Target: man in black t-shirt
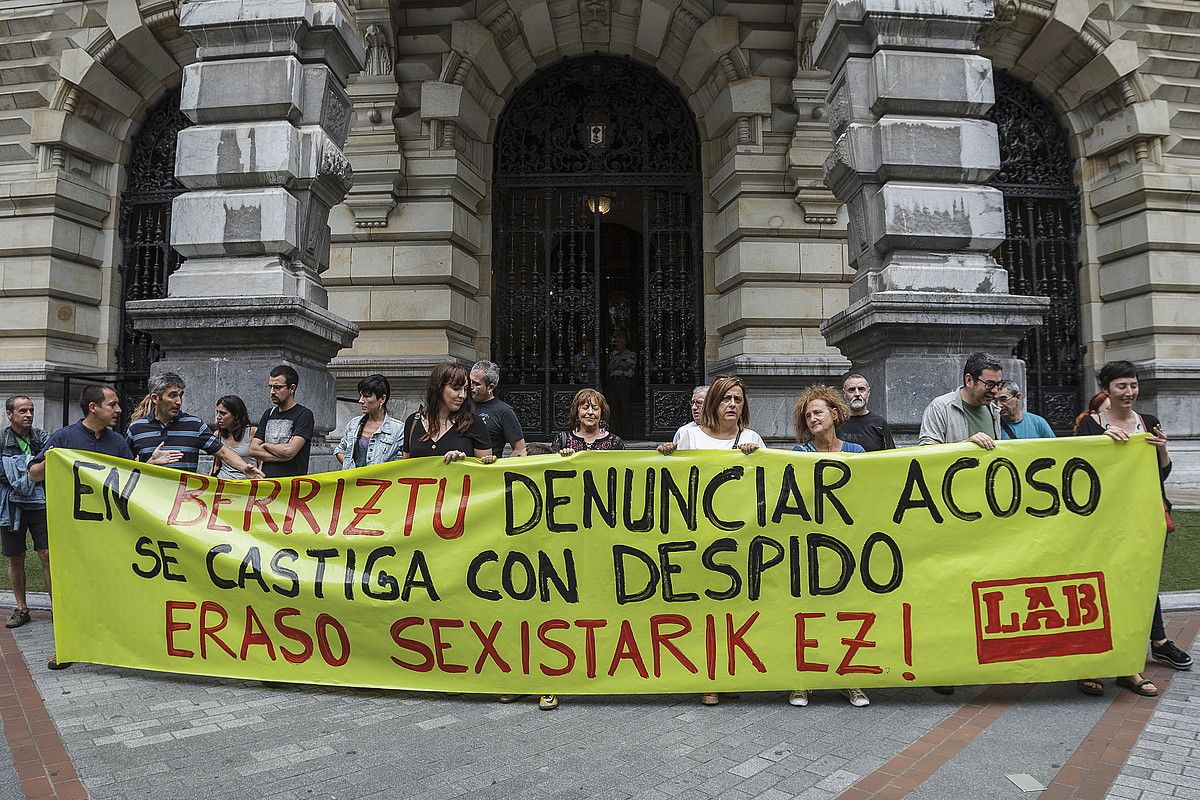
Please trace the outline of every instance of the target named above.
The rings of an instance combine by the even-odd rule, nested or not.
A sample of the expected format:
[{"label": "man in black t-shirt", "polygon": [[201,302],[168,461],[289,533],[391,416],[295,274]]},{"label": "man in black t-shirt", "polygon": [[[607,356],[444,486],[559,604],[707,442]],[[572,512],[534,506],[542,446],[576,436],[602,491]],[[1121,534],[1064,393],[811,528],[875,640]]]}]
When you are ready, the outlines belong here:
[{"label": "man in black t-shirt", "polygon": [[308,473],[311,442],[315,426],[313,414],[309,409],[297,403],[295,399],[299,376],[295,369],[287,365],[279,365],[271,370],[267,385],[274,406],[263,414],[250,446],[250,452],[259,462],[266,477],[273,478],[301,476]]},{"label": "man in black t-shirt", "polygon": [[469,374],[469,387],[475,406],[475,412],[482,420],[487,430],[494,456],[501,457],[506,443],[512,446],[511,456],[522,456],[526,454],[526,445],[522,428],[514,409],[507,403],[495,397],[495,393],[499,380],[499,366],[492,361],[478,361],[473,365]]},{"label": "man in black t-shirt", "polygon": [[851,417],[837,427],[837,435],[844,441],[858,444],[869,452],[896,448],[888,422],[883,416],[870,412],[868,406],[871,388],[866,378],[859,374],[853,373],[844,378],[843,391],[851,411]]}]

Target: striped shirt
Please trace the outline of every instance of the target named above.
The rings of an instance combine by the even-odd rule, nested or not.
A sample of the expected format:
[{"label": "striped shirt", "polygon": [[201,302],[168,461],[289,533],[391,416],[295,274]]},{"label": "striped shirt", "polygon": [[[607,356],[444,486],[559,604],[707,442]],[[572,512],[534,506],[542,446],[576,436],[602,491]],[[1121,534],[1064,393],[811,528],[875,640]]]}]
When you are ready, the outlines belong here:
[{"label": "striped shirt", "polygon": [[200,451],[214,455],[223,446],[219,437],[213,433],[204,421],[192,415],[183,413],[165,426],[153,415],[138,419],[130,423],[126,436],[130,448],[138,461],[148,461],[157,447],[161,444],[165,450],[176,450],[182,453],[182,459],[166,466],[195,473],[198,467]]}]

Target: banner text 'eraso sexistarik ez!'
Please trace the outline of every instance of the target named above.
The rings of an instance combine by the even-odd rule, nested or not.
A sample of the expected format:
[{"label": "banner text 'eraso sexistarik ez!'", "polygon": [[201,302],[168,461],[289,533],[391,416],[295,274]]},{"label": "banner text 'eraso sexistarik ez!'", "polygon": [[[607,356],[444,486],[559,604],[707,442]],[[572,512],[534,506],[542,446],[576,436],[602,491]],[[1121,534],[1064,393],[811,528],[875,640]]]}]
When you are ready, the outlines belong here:
[{"label": "banner text 'eraso sexistarik ez!'", "polygon": [[83,452],[52,450],[47,479],[58,658],[181,673],[308,683],[485,693],[629,693],[1006,683],[1132,674],[1141,669],[1157,587],[1165,528],[1153,448],[1141,436],[1128,443],[1094,438],[1005,442],[990,452],[968,443],[861,455],[723,451],[591,453],[503,459],[492,465],[421,459],[284,480],[225,481]]}]

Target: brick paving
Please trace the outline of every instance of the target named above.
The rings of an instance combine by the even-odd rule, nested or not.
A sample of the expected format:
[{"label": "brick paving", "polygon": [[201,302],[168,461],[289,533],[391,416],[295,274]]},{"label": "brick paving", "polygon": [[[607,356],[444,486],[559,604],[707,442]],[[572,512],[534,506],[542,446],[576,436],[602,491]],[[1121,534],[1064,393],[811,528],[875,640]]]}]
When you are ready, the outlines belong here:
[{"label": "brick paving", "polygon": [[[1067,684],[962,688],[951,698],[922,689],[874,690],[867,709],[851,709],[836,692],[816,692],[809,708],[790,708],[781,693],[745,695],[708,709],[689,696],[566,698],[558,712],[538,712],[532,699],[506,706],[479,697],[290,686],[170,675],[89,665],[52,673],[43,667],[53,648],[48,615],[38,613],[35,623],[12,632],[0,630],[0,710],[23,792],[30,797],[153,798],[457,798],[702,798],[785,800],[999,797],[1028,797],[1005,779],[1005,773],[1029,773],[1048,787],[1043,798],[1200,798],[1200,674],[1148,669],[1166,696],[1157,702],[1110,689],[1105,698],[1084,697]],[[1171,633],[1185,646],[1200,629],[1200,613],[1170,614]]]}]

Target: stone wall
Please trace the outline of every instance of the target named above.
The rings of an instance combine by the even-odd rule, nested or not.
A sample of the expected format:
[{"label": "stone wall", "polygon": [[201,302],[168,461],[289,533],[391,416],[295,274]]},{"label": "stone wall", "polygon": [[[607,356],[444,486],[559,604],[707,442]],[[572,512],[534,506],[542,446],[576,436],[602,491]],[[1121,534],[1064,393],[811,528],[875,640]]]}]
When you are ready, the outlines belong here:
[{"label": "stone wall", "polygon": [[[375,24],[374,59],[348,86],[355,110],[347,150],[356,177],[350,194],[332,213],[333,245],[326,280],[332,310],[361,327],[360,337],[334,363],[341,393],[349,395],[358,377],[377,368],[401,379],[403,399],[411,399],[432,362],[445,357],[472,360],[490,352],[491,142],[498,115],[516,87],[538,68],[574,54],[600,52],[630,57],[659,71],[687,96],[705,140],[705,299],[708,369],[743,373],[755,388],[756,421],[766,434],[785,435],[784,412],[797,386],[841,372],[846,361],[824,343],[816,326],[846,306],[851,275],[845,255],[845,213],[823,185],[821,167],[831,147],[823,107],[829,76],[812,68],[810,23],[825,12],[820,0],[717,1],[711,0],[509,0],[427,4],[355,0],[359,30]],[[1035,87],[1054,106],[1072,136],[1085,212],[1080,250],[1088,365],[1125,357],[1147,366],[1147,397],[1176,439],[1178,479],[1200,484],[1200,393],[1197,316],[1186,313],[1200,279],[1188,266],[1200,246],[1196,199],[1200,181],[1200,8],[1184,0],[997,0],[997,23],[983,40],[983,54]],[[0,391],[33,393],[57,425],[56,374],[109,368],[115,345],[114,281],[121,251],[113,230],[130,142],[149,107],[180,82],[180,68],[194,60],[194,44],[179,31],[174,0],[111,0],[106,3],[50,2],[0,10],[0,159],[5,213],[0,216],[0,310],[4,315]]]}]

